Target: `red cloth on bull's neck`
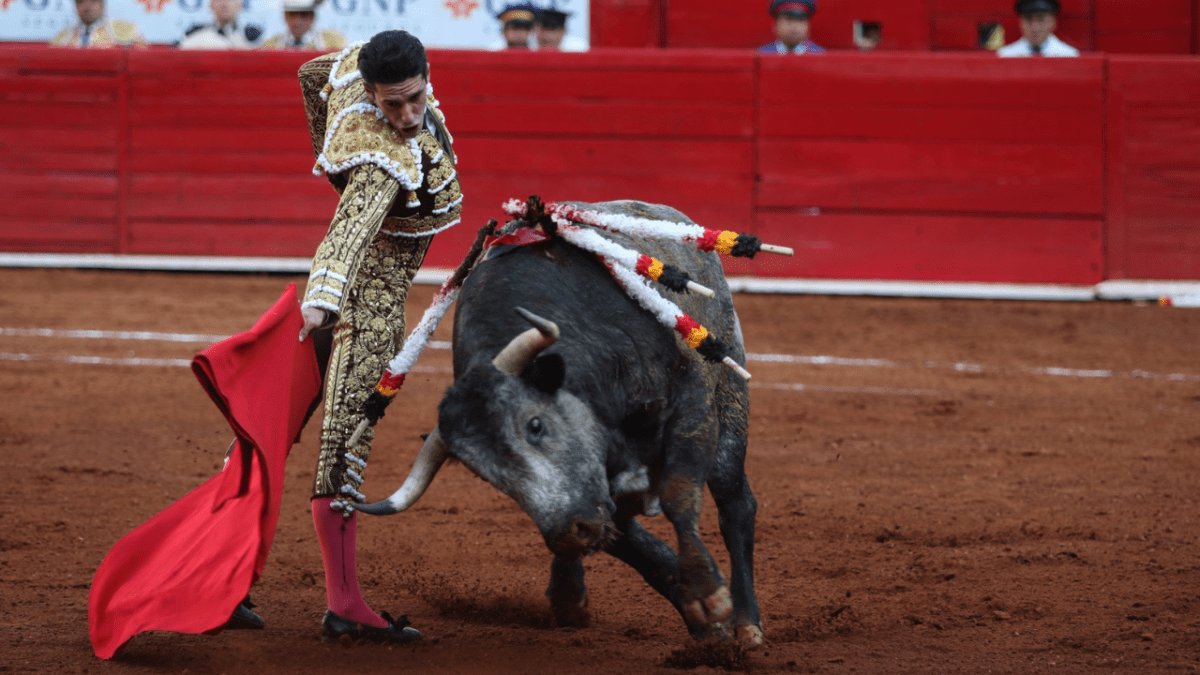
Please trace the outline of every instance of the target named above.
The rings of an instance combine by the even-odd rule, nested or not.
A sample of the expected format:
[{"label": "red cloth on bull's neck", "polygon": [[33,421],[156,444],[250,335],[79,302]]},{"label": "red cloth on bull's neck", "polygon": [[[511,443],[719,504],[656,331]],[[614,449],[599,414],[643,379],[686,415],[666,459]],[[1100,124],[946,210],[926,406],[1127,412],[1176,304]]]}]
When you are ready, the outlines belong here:
[{"label": "red cloth on bull's neck", "polygon": [[202,351],[192,361],[194,373],[228,421],[238,439],[224,470],[116,542],[98,569],[89,594],[89,632],[96,656],[108,660],[135,634],[155,630],[192,634],[219,632],[264,569],[277,525],[286,458],[321,385],[312,340],[297,341],[303,322],[293,283],[249,331],[232,336]]}]

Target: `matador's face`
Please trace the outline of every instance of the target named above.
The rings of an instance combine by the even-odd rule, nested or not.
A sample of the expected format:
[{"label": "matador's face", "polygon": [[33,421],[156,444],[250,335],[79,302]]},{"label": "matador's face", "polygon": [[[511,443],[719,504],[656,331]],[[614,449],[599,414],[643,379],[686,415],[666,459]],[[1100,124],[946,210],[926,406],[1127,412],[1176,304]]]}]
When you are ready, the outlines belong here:
[{"label": "matador's face", "polygon": [[374,104],[381,109],[390,125],[406,139],[414,138],[422,128],[426,104],[426,78],[422,76],[415,76],[399,83],[391,84],[374,84],[364,81],[364,85]]}]

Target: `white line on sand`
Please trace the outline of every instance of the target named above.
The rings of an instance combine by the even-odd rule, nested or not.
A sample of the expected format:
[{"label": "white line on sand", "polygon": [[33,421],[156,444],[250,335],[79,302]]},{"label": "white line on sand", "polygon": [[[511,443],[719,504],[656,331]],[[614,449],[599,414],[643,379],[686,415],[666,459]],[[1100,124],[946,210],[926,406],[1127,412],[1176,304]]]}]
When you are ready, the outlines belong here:
[{"label": "white line on sand", "polygon": [[[1145,379],[1190,382],[1200,381],[1200,375],[1180,373],[1160,373],[1143,370],[1121,371],[1106,369],[1078,369],[1052,366],[1048,367],[1024,367],[1006,368],[967,362],[907,362],[873,358],[852,358],[823,355],[749,354],[745,355],[748,362],[791,363],[811,365],[914,369],[944,369],[970,373],[997,373],[1016,372],[1025,374],[1088,379]],[[88,339],[137,340],[211,344],[228,337],[220,335],[134,331],[68,330],[41,328],[16,328],[0,327],[0,336]],[[446,350],[451,349],[451,343],[446,341],[429,341],[428,348]]]}]

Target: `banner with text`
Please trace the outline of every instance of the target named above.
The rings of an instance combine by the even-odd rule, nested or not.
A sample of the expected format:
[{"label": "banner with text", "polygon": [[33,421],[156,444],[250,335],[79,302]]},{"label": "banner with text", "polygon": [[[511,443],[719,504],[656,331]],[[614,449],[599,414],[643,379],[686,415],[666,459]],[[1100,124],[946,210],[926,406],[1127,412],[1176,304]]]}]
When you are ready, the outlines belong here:
[{"label": "banner with text", "polygon": [[[507,4],[507,0],[326,0],[316,10],[316,27],[341,31],[350,41],[365,40],[381,30],[400,29],[411,32],[430,48],[494,48],[502,45],[501,28],[496,16]],[[191,26],[210,22],[212,18],[208,0],[106,0],[106,15],[135,23],[152,44],[173,44],[177,42]],[[78,22],[73,0],[0,0],[0,41],[47,42],[59,31]],[[267,36],[285,31],[281,0],[243,0],[243,9],[239,23],[258,25]],[[533,0],[535,6],[568,12],[567,35],[589,42],[589,0]]]}]

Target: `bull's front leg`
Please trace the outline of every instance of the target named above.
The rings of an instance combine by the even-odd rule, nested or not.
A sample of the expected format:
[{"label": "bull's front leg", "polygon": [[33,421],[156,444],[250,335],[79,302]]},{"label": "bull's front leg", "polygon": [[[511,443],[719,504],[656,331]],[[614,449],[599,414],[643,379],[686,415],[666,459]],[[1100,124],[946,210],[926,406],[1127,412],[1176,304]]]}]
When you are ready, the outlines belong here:
[{"label": "bull's front leg", "polygon": [[699,526],[704,481],[698,477],[679,473],[665,477],[662,493],[662,509],[677,533],[678,565],[682,594],[680,601],[682,615],[693,633],[702,626],[727,621],[733,612],[732,600],[727,584],[715,562],[701,540]]},{"label": "bull's front leg", "polygon": [[590,619],[586,586],[584,582],[585,571],[580,557],[566,558],[557,555],[552,562],[550,581],[546,594],[550,602],[557,626],[586,627]]}]

